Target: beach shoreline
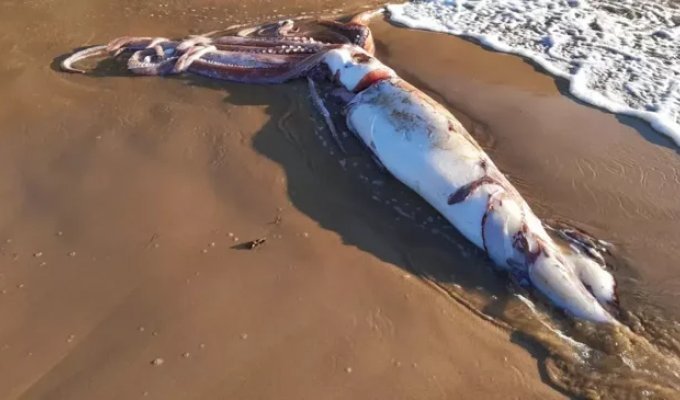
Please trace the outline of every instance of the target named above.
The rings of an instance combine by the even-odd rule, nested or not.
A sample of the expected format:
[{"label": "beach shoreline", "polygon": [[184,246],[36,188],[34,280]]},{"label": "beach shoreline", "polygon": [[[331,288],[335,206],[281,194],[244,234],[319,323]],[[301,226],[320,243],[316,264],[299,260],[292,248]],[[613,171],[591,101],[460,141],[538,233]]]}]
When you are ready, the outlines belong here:
[{"label": "beach shoreline", "polygon": [[[244,10],[238,2],[187,1],[153,5],[100,1],[89,3],[86,14],[65,4],[12,4],[12,16],[0,15],[1,43],[12,44],[12,56],[0,61],[0,94],[13,101],[0,111],[0,310],[5,322],[0,329],[1,398],[423,398],[556,399],[569,397],[549,378],[545,363],[551,351],[499,323],[490,322],[451,297],[457,286],[473,306],[478,298],[506,312],[522,308],[480,253],[437,220],[424,202],[376,169],[366,153],[359,150],[340,163],[301,82],[272,86],[241,85],[196,78],[142,78],[116,74],[92,77],[63,74],[51,68],[59,56],[80,45],[100,43],[125,34],[181,36],[230,24],[272,20],[297,15],[343,14],[367,4],[356,2],[337,7],[332,2],[292,1],[280,6],[255,1]],[[679,165],[676,149],[609,114],[587,107],[562,95],[553,78],[537,72],[521,59],[488,51],[453,36],[404,30],[377,19],[372,25],[379,58],[405,78],[451,108],[542,217],[566,220],[613,244],[632,267],[617,272],[630,302],[638,295],[676,317],[677,268],[671,262],[678,251],[667,237],[679,231],[673,223],[680,209],[672,200],[680,189],[665,181]],[[258,250],[239,250],[238,244],[261,237],[267,240]],[[362,180],[365,175],[381,181],[379,196]],[[414,222],[398,212],[400,205],[417,211]],[[639,165],[644,179],[630,173]],[[653,263],[657,268],[638,268],[639,263]]]}]

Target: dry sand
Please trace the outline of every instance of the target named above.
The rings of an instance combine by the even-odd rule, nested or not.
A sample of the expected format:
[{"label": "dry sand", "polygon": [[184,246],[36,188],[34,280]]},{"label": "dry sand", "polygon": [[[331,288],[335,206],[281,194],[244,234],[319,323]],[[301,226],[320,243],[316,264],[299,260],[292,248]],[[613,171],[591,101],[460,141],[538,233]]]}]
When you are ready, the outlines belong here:
[{"label": "dry sand", "polygon": [[[0,63],[0,372],[0,399],[218,399],[452,399],[548,399],[565,397],[548,385],[541,361],[545,353],[482,318],[416,276],[445,276],[467,288],[482,285],[494,294],[503,292],[503,282],[489,272],[485,261],[473,253],[468,259],[372,198],[355,176],[342,168],[315,134],[320,126],[301,83],[265,87],[182,79],[74,76],[53,71],[53,58],[78,46],[103,42],[124,34],[184,35],[191,30],[210,30],[225,24],[352,9],[353,3],[313,2],[254,2],[244,9],[237,2],[185,1],[140,5],[135,2],[7,1],[0,6],[0,47],[7,49]],[[679,213],[671,180],[659,189],[657,176],[647,170],[636,187],[627,173],[589,176],[589,168],[608,171],[608,163],[648,161],[647,167],[662,174],[679,167],[676,152],[655,136],[646,137],[610,116],[560,96],[554,81],[514,58],[485,51],[455,38],[403,30],[375,23],[381,58],[422,89],[431,88],[464,114],[459,114],[542,214],[576,220],[606,239],[617,241],[637,261],[649,255],[635,246],[639,239],[656,243],[655,262],[665,267],[642,269],[643,282],[678,290],[667,278],[678,274],[667,258],[679,250],[661,239],[677,231],[670,220]],[[646,210],[646,232],[637,218],[618,218],[614,201]],[[238,243],[267,236],[267,243],[253,251],[233,249]]]}]

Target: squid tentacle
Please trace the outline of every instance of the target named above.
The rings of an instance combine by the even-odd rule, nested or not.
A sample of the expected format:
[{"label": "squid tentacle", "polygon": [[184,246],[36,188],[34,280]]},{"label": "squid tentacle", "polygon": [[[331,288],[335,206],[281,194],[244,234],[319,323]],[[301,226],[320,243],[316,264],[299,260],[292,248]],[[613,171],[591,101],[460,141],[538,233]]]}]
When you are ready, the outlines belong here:
[{"label": "squid tentacle", "polygon": [[301,77],[318,66],[325,53],[317,53],[298,61],[289,63],[276,65],[272,64],[267,67],[257,66],[250,66],[227,64],[213,61],[203,58],[195,59],[186,71],[213,78],[249,83],[272,84],[285,82],[289,80]]},{"label": "squid tentacle", "polygon": [[173,73],[179,73],[187,70],[190,65],[196,60],[201,58],[204,55],[208,53],[216,50],[215,46],[209,45],[207,46],[195,46],[191,48],[187,51],[181,56],[176,61],[173,69]]},{"label": "squid tentacle", "polygon": [[[221,31],[216,31],[201,35],[194,35],[180,41],[175,41],[162,37],[138,36],[124,36],[111,40],[106,46],[97,46],[76,52],[62,62],[61,67],[64,71],[83,73],[86,71],[74,67],[75,63],[91,57],[108,55],[114,57],[127,52],[133,53],[128,61],[128,67],[132,72],[145,75],[164,74],[174,69],[178,72],[188,67],[169,68],[169,64],[180,60],[184,62],[189,58],[181,56],[195,47],[214,46],[216,50],[221,50],[259,54],[274,54],[289,55],[292,63],[302,61],[295,55],[307,54],[316,54],[340,44],[352,44],[360,46],[370,53],[373,53],[373,41],[367,25],[369,19],[383,11],[369,11],[355,15],[349,22],[321,21],[320,25],[331,29],[318,35],[298,33],[300,29],[292,19],[240,30],[234,35],[215,36]],[[153,48],[154,54],[144,51],[148,48]],[[203,65],[201,69],[206,69],[208,65]]]},{"label": "squid tentacle", "polygon": [[73,65],[78,62],[91,57],[107,55],[109,54],[108,50],[106,45],[101,45],[97,46],[93,46],[79,51],[73,54],[65,59],[61,62],[60,66],[63,71],[75,73],[81,73],[85,74],[87,71],[74,67]]},{"label": "squid tentacle", "polygon": [[322,99],[318,93],[316,86],[313,80],[309,77],[307,77],[308,84],[311,97],[312,101],[322,116],[330,132],[332,137],[340,151],[344,154],[348,154],[338,134],[336,127],[332,120],[331,115],[324,103]]}]

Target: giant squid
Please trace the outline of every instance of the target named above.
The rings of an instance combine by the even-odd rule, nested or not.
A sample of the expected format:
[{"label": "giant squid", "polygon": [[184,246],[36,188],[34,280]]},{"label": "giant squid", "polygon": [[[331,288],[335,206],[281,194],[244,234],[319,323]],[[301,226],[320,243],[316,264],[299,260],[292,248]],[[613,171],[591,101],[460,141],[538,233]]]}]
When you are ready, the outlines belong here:
[{"label": "giant squid", "polygon": [[173,40],[161,37],[121,37],[103,45],[80,50],[63,60],[61,66],[64,71],[86,73],[73,65],[84,59],[95,56],[127,57],[127,67],[133,74],[156,75],[191,73],[218,79],[256,84],[274,84],[300,78],[308,79],[313,100],[323,115],[333,135],[337,135],[329,112],[317,91],[314,81],[322,79],[330,82],[342,91],[347,128],[357,136],[386,170],[428,202],[466,238],[486,253],[493,263],[519,285],[535,288],[556,306],[575,318],[601,323],[619,324],[612,313],[616,303],[616,284],[599,251],[597,241],[574,229],[559,232],[572,243],[568,247],[555,240],[516,189],[463,126],[446,108],[399,76],[375,57],[373,37],[367,23],[378,12],[363,12],[344,22],[329,20],[316,21],[322,29],[306,32],[301,21],[286,20],[229,33],[215,32]]}]

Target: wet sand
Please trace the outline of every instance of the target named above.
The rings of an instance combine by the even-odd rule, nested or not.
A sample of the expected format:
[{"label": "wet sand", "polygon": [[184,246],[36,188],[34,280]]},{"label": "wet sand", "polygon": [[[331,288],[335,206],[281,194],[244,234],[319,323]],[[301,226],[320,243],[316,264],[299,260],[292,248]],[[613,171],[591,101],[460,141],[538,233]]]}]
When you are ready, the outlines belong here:
[{"label": "wet sand", "polygon": [[[0,399],[171,398],[498,398],[564,398],[551,384],[544,363],[548,351],[472,311],[435,284],[458,285],[473,299],[475,291],[504,300],[507,295],[505,284],[473,248],[452,233],[453,241],[404,217],[390,199],[433,216],[424,204],[383,175],[379,197],[362,180],[370,159],[359,151],[340,164],[308,99],[305,85],[249,86],[191,78],[140,78],[112,73],[94,77],[63,74],[52,70],[54,58],[80,45],[100,43],[125,34],[178,36],[237,23],[271,20],[298,14],[330,14],[355,7],[350,3],[287,2],[285,7],[258,1],[243,9],[239,4],[202,1],[139,5],[133,2],[5,2],[0,13],[0,45],[10,50],[0,63],[0,245]],[[379,57],[413,83],[432,92],[451,106],[542,216],[569,220],[616,245],[628,265],[617,273],[632,300],[646,295],[642,312],[657,304],[670,315],[679,284],[672,237],[678,212],[673,174],[680,168],[676,150],[654,134],[643,133],[611,116],[562,97],[555,82],[516,58],[492,53],[456,38],[403,30],[378,21],[374,25]],[[266,244],[252,251],[233,248],[240,243],[266,236]]]}]

